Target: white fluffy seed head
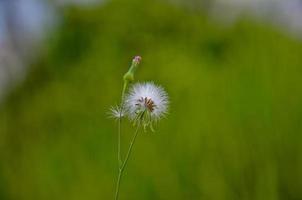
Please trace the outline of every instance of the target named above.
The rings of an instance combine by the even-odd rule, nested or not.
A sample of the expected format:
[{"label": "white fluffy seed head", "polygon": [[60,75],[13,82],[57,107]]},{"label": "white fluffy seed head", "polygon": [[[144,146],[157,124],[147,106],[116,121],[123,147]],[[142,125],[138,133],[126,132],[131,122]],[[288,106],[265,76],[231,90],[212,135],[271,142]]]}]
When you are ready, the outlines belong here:
[{"label": "white fluffy seed head", "polygon": [[128,115],[131,120],[137,120],[140,116],[147,120],[147,126],[154,121],[157,121],[163,117],[167,112],[169,102],[167,93],[165,91],[161,86],[158,86],[151,82],[144,83],[138,83],[133,85],[125,99],[125,106]]},{"label": "white fluffy seed head", "polygon": [[112,118],[117,119],[119,119],[125,116],[126,115],[125,110],[121,108],[122,107],[116,105],[116,106],[111,107],[109,112],[109,116]]}]

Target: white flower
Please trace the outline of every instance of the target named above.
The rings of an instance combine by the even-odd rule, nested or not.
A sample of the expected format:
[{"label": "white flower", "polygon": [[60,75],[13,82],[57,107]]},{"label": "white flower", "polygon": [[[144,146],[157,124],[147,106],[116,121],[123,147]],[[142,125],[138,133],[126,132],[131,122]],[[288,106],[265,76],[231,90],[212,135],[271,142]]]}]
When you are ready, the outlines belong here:
[{"label": "white flower", "polygon": [[132,86],[129,93],[125,99],[125,107],[127,111],[128,117],[136,123],[142,122],[143,126],[145,127],[149,125],[152,129],[152,122],[157,121],[163,117],[167,112],[169,102],[167,93],[165,91],[161,86],[158,86],[153,83],[138,83]]},{"label": "white flower", "polygon": [[109,112],[109,116],[112,118],[118,119],[124,117],[125,115],[125,110],[121,108],[122,107],[116,105],[116,106],[111,107]]}]

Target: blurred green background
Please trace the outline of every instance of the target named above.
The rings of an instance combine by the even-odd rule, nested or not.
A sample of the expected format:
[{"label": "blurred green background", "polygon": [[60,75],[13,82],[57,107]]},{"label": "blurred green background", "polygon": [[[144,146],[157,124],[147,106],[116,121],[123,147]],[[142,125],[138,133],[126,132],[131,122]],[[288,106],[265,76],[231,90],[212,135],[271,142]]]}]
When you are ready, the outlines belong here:
[{"label": "blurred green background", "polygon": [[[1,105],[0,114],[0,200],[56,200],[113,199],[117,172],[116,146],[117,142],[117,123],[108,117],[108,108],[119,102],[122,85],[122,76],[127,70],[134,55],[141,55],[143,59],[136,76],[137,81],[153,81],[163,86],[171,97],[170,115],[156,126],[156,131],[139,134],[121,184],[121,199],[200,200],[295,200],[302,199],[302,78],[302,43],[272,26],[243,16],[233,25],[222,25],[201,12],[157,0],[133,0],[123,1],[115,0],[104,5],[89,8],[71,7],[62,10],[63,18],[58,30],[48,38],[38,56],[32,63],[25,80],[12,90]],[[122,143],[124,152],[132,134],[131,125],[126,125]]]}]

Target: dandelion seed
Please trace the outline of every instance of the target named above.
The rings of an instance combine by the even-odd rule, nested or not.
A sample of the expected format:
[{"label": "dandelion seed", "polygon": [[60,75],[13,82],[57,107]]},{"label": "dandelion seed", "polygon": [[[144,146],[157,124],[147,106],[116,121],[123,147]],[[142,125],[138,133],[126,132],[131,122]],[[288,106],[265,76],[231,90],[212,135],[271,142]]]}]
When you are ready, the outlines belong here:
[{"label": "dandelion seed", "polygon": [[140,83],[133,85],[125,99],[125,105],[127,112],[127,114],[132,121],[136,124],[141,123],[145,128],[149,125],[152,130],[152,124],[157,121],[161,119],[167,112],[168,105],[169,103],[168,96],[164,89],[160,86],[158,86],[151,82],[147,83]]}]

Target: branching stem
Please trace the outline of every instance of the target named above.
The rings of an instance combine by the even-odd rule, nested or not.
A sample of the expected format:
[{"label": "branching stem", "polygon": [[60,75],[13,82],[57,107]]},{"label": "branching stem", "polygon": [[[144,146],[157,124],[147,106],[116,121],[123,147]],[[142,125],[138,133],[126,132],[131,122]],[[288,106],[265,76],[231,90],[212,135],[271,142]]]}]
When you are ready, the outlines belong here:
[{"label": "branching stem", "polygon": [[128,161],[133,148],[133,146],[137,137],[139,130],[140,126],[138,125],[132,139],[128,150],[124,161],[122,163],[119,168],[119,170],[117,182],[115,197],[115,200],[118,200],[119,195],[119,191],[121,179],[122,175]]}]

